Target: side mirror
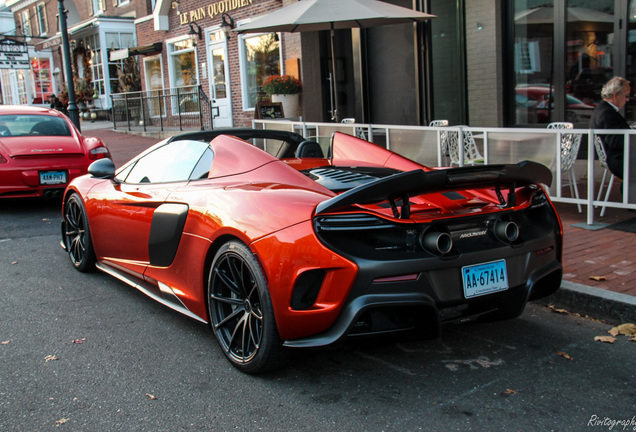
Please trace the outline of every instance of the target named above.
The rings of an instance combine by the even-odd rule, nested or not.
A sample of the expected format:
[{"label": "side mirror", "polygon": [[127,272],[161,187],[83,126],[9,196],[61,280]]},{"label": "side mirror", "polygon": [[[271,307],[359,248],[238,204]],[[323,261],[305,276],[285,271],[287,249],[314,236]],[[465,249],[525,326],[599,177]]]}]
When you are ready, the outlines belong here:
[{"label": "side mirror", "polygon": [[115,165],[111,159],[104,158],[96,161],[91,164],[88,168],[88,172],[94,177],[104,179],[113,179],[115,176]]}]

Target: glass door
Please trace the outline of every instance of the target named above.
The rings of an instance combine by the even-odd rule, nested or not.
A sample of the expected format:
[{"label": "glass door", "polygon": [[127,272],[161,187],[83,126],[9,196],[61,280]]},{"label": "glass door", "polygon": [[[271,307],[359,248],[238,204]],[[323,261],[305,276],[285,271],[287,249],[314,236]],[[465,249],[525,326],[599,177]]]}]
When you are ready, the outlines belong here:
[{"label": "glass door", "polygon": [[215,128],[222,127],[232,127],[232,110],[230,92],[228,66],[227,45],[224,32],[220,31],[216,31],[209,34],[208,58],[209,70],[210,93],[213,100],[212,108],[213,124]]},{"label": "glass door", "polygon": [[144,58],[144,63],[146,86],[147,94],[150,98],[149,108],[151,117],[165,116],[166,110],[163,94],[163,73],[161,60],[161,56],[153,56],[155,57]]},{"label": "glass door", "polygon": [[572,122],[578,127],[587,127],[592,110],[601,100],[601,90],[603,86],[611,77],[620,73],[615,68],[614,60],[615,46],[614,24],[616,19],[615,8],[615,0],[597,0],[593,2],[582,0],[568,0],[567,5],[566,16],[567,20],[566,47],[566,121]]}]

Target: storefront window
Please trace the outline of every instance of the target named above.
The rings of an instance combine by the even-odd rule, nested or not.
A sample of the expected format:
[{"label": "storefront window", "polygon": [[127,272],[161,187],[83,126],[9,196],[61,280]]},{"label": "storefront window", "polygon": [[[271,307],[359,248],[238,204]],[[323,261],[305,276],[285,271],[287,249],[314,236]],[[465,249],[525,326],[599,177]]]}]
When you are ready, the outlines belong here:
[{"label": "storefront window", "polygon": [[463,64],[461,54],[464,50],[460,48],[462,35],[458,27],[459,23],[457,19],[458,11],[458,2],[450,2],[446,0],[432,0],[430,11],[438,17],[430,21],[431,28],[432,62],[431,61],[432,84],[431,88],[433,105],[433,119],[446,119],[452,124],[466,124],[465,106],[462,102],[465,98],[465,80]]},{"label": "storefront window", "polygon": [[22,34],[25,36],[32,36],[31,27],[31,21],[30,12],[27,8],[21,12],[20,13],[20,18],[22,30]]},{"label": "storefront window", "polygon": [[198,85],[198,80],[194,47],[192,39],[186,39],[170,45],[171,50],[170,54],[172,85],[174,87],[181,87]]},{"label": "storefront window", "polygon": [[38,22],[40,35],[46,35],[48,32],[48,28],[46,11],[46,7],[45,3],[40,3],[36,6],[37,16]]},{"label": "storefront window", "polygon": [[85,43],[90,57],[89,62],[92,74],[92,84],[96,94],[101,95],[105,93],[104,88],[104,78],[102,64],[101,52],[98,35],[92,35],[87,37]]},{"label": "storefront window", "polygon": [[47,58],[40,58],[34,57],[30,59],[32,79],[31,79],[33,103],[36,104],[44,104],[48,102],[48,98],[53,92],[51,77],[50,60]]},{"label": "storefront window", "polygon": [[[106,33],[106,42],[108,53],[108,57],[110,60],[110,51],[117,50],[134,46],[134,38],[132,34],[128,33]],[[123,71],[123,60],[109,61],[108,66],[108,79],[110,86],[110,93],[113,94],[122,92],[122,90],[119,81],[119,71]]]},{"label": "storefront window", "polygon": [[554,14],[554,3],[549,1],[517,0],[515,4],[514,17],[515,22],[514,31],[514,55],[516,124],[525,125],[550,122],[552,109],[554,105],[553,96],[554,85],[552,64],[553,54]]},{"label": "storefront window", "polygon": [[157,56],[150,58],[145,58],[144,62],[146,85],[146,91],[150,92],[149,96],[151,97],[149,102],[150,106],[150,116],[158,116],[161,114],[165,115],[166,110],[164,99],[159,97],[163,88],[163,74],[161,60],[161,56]]},{"label": "storefront window", "polygon": [[598,0],[591,2],[578,1],[567,1],[567,93],[576,100],[568,100],[567,104],[568,114],[575,115],[574,110],[579,109],[573,105],[582,103],[592,107],[601,101],[601,88],[614,74],[612,62],[614,30],[614,0]]},{"label": "storefront window", "polygon": [[270,34],[242,37],[240,46],[241,56],[242,90],[243,98],[243,110],[254,109],[256,102],[258,93],[261,89],[263,81],[269,76],[279,74],[281,70],[280,61],[281,56],[280,51],[280,45],[275,33]]}]

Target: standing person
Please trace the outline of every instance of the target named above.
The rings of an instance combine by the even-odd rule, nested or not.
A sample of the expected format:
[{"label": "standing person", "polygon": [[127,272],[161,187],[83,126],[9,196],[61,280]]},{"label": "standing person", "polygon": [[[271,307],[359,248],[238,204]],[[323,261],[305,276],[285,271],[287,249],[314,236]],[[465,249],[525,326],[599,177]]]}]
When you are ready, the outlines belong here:
[{"label": "standing person", "polygon": [[[625,105],[629,97],[631,91],[630,82],[621,77],[614,77],[605,84],[602,89],[601,94],[603,101],[596,106],[590,119],[589,126],[592,129],[630,129],[630,126],[619,112]],[[624,136],[621,134],[613,134],[611,135],[599,135],[602,141],[607,157],[607,165],[611,173],[621,179],[623,178],[624,152]]]},{"label": "standing person", "polygon": [[57,110],[68,116],[68,112],[66,107],[59,99],[55,94],[53,94],[49,97],[50,103],[50,108],[53,109]]}]

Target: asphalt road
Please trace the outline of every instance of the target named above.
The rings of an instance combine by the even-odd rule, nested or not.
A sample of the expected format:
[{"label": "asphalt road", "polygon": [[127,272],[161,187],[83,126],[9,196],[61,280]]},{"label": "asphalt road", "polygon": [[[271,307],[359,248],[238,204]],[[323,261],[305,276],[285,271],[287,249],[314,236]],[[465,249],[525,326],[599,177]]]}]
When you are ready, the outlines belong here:
[{"label": "asphalt road", "polygon": [[537,305],[530,305],[522,317],[505,323],[481,323],[447,327],[441,338],[423,341],[349,343],[336,349],[292,352],[288,367],[264,376],[247,376],[234,369],[225,359],[207,327],[163,307],[124,284],[102,273],[80,274],[73,269],[59,243],[59,203],[14,202],[0,202],[0,431],[488,431],[571,431],[636,430],[636,344],[623,335],[613,344],[595,342],[594,336],[607,335],[610,325],[555,312]]}]

